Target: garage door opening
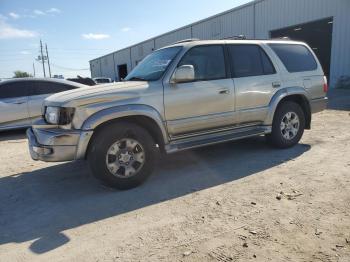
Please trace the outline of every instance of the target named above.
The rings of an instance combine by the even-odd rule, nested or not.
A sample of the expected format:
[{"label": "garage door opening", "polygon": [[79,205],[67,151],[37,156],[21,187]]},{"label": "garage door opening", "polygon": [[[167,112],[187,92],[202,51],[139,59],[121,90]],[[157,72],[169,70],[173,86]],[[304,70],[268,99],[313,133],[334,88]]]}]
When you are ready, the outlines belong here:
[{"label": "garage door opening", "polygon": [[329,79],[330,73],[331,50],[332,46],[333,18],[329,18],[307,23],[301,24],[285,28],[272,31],[270,33],[271,38],[278,38],[287,37],[293,40],[297,40],[305,42],[311,47],[317,56],[319,60],[328,79]]},{"label": "garage door opening", "polygon": [[127,75],[128,74],[127,71],[127,64],[121,64],[123,65],[118,65],[118,73],[119,79],[120,81],[124,79]]}]

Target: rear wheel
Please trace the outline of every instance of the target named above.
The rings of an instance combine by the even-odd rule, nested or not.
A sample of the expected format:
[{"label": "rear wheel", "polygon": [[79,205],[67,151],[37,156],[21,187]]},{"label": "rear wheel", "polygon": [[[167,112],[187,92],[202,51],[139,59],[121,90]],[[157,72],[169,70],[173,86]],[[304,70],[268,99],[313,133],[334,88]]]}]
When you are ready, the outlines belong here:
[{"label": "rear wheel", "polygon": [[117,189],[129,189],[138,186],[146,180],[152,172],[154,168],[157,155],[157,150],[153,138],[146,130],[139,126],[128,122],[117,122],[109,125],[98,131],[92,142],[88,154],[88,161],[94,176],[101,180],[106,184]]},{"label": "rear wheel", "polygon": [[266,136],[269,143],[276,147],[281,148],[287,148],[293,146],[299,142],[303,134],[305,126],[305,117],[302,108],[296,103],[289,101],[282,103],[276,110],[272,126],[272,132]]}]

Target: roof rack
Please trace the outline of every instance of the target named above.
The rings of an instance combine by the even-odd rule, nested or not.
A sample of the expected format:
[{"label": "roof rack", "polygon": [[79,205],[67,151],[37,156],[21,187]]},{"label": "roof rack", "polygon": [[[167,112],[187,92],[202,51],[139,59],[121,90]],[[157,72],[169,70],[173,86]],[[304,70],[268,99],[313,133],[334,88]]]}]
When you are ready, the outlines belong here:
[{"label": "roof rack", "polygon": [[197,41],[201,39],[195,38],[191,38],[189,39],[185,39],[178,41],[172,44],[176,44],[188,42]]},{"label": "roof rack", "polygon": [[272,38],[269,40],[291,40],[291,38],[287,36],[282,37]]},{"label": "roof rack", "polygon": [[222,40],[230,40],[228,39],[235,40],[247,40],[247,37],[244,35],[236,35],[238,36],[233,36],[225,38],[222,38]]}]

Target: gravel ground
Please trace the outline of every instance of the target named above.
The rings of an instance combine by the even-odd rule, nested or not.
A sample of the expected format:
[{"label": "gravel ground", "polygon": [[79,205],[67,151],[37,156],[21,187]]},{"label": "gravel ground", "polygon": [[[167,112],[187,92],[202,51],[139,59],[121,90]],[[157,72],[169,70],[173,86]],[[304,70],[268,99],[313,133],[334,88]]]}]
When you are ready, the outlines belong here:
[{"label": "gravel ground", "polygon": [[288,150],[277,150],[266,146],[263,136],[175,154],[163,158],[155,174],[141,187],[128,191],[117,191],[101,186],[90,174],[85,162],[55,163],[34,162],[30,159],[23,131],[1,133],[0,139],[0,261],[343,261],[350,262],[350,90],[341,90],[330,94],[331,100],[330,109],[313,116],[312,131],[306,131],[300,144]]}]

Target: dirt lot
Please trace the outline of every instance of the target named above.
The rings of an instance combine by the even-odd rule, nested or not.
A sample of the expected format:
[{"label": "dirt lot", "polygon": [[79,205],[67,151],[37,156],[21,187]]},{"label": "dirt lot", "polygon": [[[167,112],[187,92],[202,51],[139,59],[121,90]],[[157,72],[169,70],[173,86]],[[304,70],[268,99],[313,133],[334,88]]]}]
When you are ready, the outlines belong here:
[{"label": "dirt lot", "polygon": [[91,176],[84,162],[52,164],[32,161],[29,156],[23,132],[0,133],[0,261],[212,261],[350,261],[350,91],[331,93],[331,109],[314,115],[312,131],[306,131],[300,144],[293,148],[285,150],[272,149],[265,144],[263,137],[218,145],[168,156],[162,160],[156,172],[146,184],[133,190],[120,192],[103,187]]}]

